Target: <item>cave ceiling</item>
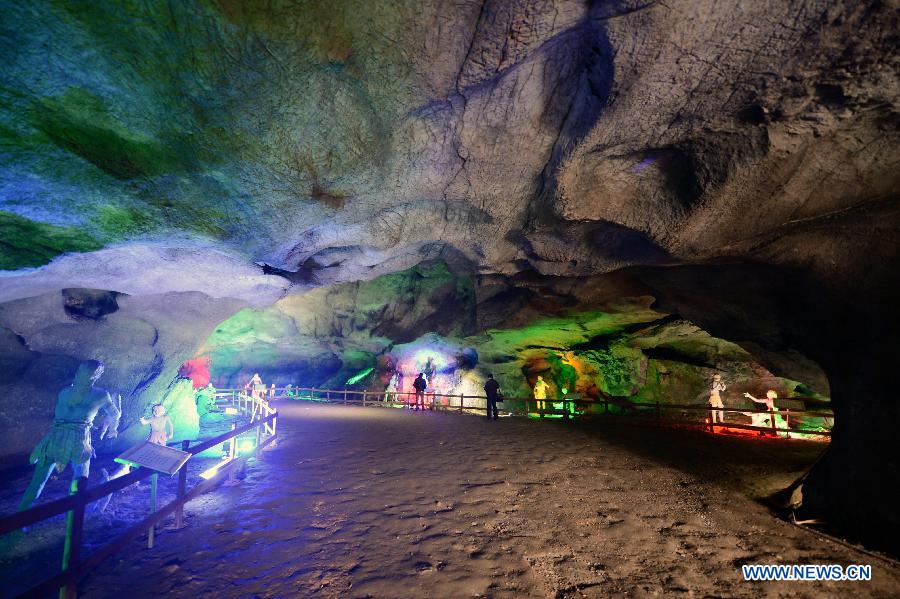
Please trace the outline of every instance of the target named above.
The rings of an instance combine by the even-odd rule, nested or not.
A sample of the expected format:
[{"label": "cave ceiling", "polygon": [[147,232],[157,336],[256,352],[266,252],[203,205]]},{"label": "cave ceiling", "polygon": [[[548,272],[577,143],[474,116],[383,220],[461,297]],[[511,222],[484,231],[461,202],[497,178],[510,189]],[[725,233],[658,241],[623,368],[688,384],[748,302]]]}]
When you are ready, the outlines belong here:
[{"label": "cave ceiling", "polygon": [[889,2],[695,2],[526,0],[367,2],[6,2],[4,8],[0,97],[0,241],[3,245],[1,302],[68,288],[97,288],[137,295],[170,291],[194,291],[266,305],[297,289],[372,278],[440,259],[461,271],[520,281],[532,277],[586,278],[625,269],[736,263],[760,264],[836,286],[855,276],[881,281],[896,257],[898,168],[897,10]]}]

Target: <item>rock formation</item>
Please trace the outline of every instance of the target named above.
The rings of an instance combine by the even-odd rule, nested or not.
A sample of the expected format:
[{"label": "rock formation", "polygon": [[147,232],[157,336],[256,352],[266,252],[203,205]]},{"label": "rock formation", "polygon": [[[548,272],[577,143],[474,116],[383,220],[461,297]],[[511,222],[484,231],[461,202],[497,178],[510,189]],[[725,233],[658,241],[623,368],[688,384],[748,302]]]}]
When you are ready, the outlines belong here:
[{"label": "rock formation", "polygon": [[[824,370],[837,414],[834,442],[804,488],[809,512],[887,540],[900,523],[881,484],[899,475],[892,425],[900,415],[892,390],[892,342],[900,331],[898,304],[898,9],[891,2],[837,0],[730,2],[515,0],[266,3],[258,6],[223,1],[42,3],[5,1],[0,82],[0,246],[3,383],[14,397],[56,392],[77,359],[88,355],[110,359],[110,384],[132,393],[161,392],[214,328],[241,308],[285,307],[306,292],[327,297],[327,285],[350,284],[442,261],[455,274],[475,277],[476,309],[468,322],[449,324],[424,310],[407,318],[368,306],[359,320],[332,324],[359,328],[360,364],[376,353],[369,338],[411,341],[413,328],[464,336],[622,297],[653,296],[659,312],[674,313],[749,351],[767,370],[825,393]],[[288,339],[295,335],[293,317],[271,325]],[[37,390],[33,372],[49,373]]]}]

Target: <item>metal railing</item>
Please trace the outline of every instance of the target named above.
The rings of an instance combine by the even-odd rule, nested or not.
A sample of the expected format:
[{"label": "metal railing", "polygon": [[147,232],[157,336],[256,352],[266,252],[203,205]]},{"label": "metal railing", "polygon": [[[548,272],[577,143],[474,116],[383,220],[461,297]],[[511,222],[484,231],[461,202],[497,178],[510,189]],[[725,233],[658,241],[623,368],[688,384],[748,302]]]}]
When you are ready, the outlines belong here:
[{"label": "metal railing", "polygon": [[[631,402],[623,398],[605,397],[600,399],[568,398],[538,400],[532,397],[502,397],[505,412],[569,419],[601,416],[642,418],[658,424],[695,427],[713,432],[724,429],[756,432],[766,435],[785,436],[791,433],[795,435],[830,437],[833,413],[827,403],[815,398],[796,397],[787,399],[792,402],[804,402],[820,408],[815,410],[780,409],[774,412],[764,409],[730,408],[716,408],[705,405]],[[288,394],[285,388],[276,388],[274,394],[267,394],[266,399],[300,399],[343,403],[345,404],[411,406],[415,404],[415,392],[353,390],[345,389],[324,389],[304,387],[291,387]],[[449,394],[425,392],[424,397],[425,407],[430,410],[469,412],[486,412],[486,395]],[[731,415],[765,414],[769,416],[768,426],[755,426],[741,422],[713,422],[713,412]],[[798,423],[802,419],[821,419],[823,425],[814,429],[791,426],[791,422]],[[784,418],[785,426],[779,426],[774,416]],[[519,410],[508,402],[521,403],[525,409]],[[232,390],[223,390],[226,394]]]},{"label": "metal railing", "polygon": [[[209,478],[200,482],[190,491],[186,490],[188,461],[179,471],[176,499],[158,509],[155,504],[157,471],[141,468],[97,486],[87,488],[87,477],[80,477],[72,481],[69,496],[0,518],[0,535],[10,533],[62,514],[66,514],[66,532],[61,572],[19,593],[26,597],[44,597],[58,590],[61,598],[75,598],[78,581],[107,558],[126,547],[128,543],[146,532],[148,536],[148,546],[152,548],[156,525],[171,514],[175,514],[175,528],[183,528],[183,505],[217,486],[223,479],[223,475],[233,476],[236,470],[250,458],[274,441],[277,410],[251,407],[261,402],[245,401],[239,409],[251,421],[241,426],[233,426],[232,430],[193,446],[189,440],[182,441],[182,450],[195,455],[229,441],[230,449],[227,461],[220,464]],[[83,559],[81,551],[84,518],[86,506],[149,477],[152,478],[151,489],[150,515],[132,526],[127,531]],[[256,429],[256,444],[252,449],[239,456],[236,450],[237,436]]]}]

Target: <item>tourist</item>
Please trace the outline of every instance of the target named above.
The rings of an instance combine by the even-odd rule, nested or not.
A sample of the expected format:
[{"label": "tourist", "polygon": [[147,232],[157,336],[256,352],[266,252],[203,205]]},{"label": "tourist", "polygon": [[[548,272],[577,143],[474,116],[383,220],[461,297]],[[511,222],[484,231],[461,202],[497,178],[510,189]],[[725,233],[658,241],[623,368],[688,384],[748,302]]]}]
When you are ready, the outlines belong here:
[{"label": "tourist", "polygon": [[486,410],[486,416],[490,421],[493,413],[493,419],[498,419],[499,415],[497,404],[499,397],[500,386],[494,378],[492,374],[488,374],[488,378],[483,387],[485,391],[487,399]]},{"label": "tourist", "polygon": [[708,404],[710,408],[720,408],[710,410],[711,424],[715,424],[718,418],[719,424],[724,423],[724,413],[721,409],[724,405],[720,396],[720,392],[726,390],[726,385],[722,382],[720,374],[716,373],[710,385],[710,394]]},{"label": "tourist", "polygon": [[274,399],[276,391],[276,388],[274,383],[272,383],[269,389],[269,391],[268,395],[270,399]]},{"label": "tourist", "polygon": [[542,376],[538,376],[537,381],[534,387],[534,397],[537,401],[538,411],[543,411],[545,404],[544,400],[546,399],[547,394],[547,390],[549,386],[543,379]]},{"label": "tourist", "polygon": [[423,373],[420,372],[414,381],[413,386],[415,390],[415,410],[419,410],[420,404],[424,412],[424,392],[427,386]]},{"label": "tourist", "polygon": [[152,418],[147,418],[141,417],[140,421],[142,425],[150,425],[151,430],[148,441],[159,445],[165,445],[170,438],[174,436],[174,427],[171,419],[166,414],[165,407],[161,404],[154,404],[152,408]]},{"label": "tourist", "polygon": [[90,461],[94,456],[90,433],[93,422],[101,408],[108,415],[107,437],[116,438],[121,409],[115,404],[107,391],[93,386],[104,372],[103,362],[88,359],[79,366],[73,383],[58,394],[52,428],[37,445],[30,455],[29,462],[36,465],[33,477],[19,505],[20,510],[28,509],[40,495],[54,468],[59,472],[63,471],[70,462],[73,470],[73,478],[89,475]]}]

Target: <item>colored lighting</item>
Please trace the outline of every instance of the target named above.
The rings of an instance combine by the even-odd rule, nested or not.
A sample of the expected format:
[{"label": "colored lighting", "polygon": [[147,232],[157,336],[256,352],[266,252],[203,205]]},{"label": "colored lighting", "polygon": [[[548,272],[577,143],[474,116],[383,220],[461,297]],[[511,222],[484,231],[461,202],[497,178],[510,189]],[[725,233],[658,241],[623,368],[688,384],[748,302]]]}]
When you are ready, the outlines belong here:
[{"label": "colored lighting", "polygon": [[360,381],[374,370],[374,366],[366,369],[354,376],[348,379],[345,384],[348,385],[352,385]]},{"label": "colored lighting", "polygon": [[255,444],[253,440],[249,439],[245,439],[240,442],[238,446],[239,452],[243,453],[247,453],[251,452],[255,448]]},{"label": "colored lighting", "polygon": [[226,456],[217,464],[208,469],[200,474],[201,478],[208,480],[214,478],[218,473],[220,469],[231,461],[229,457]]},{"label": "colored lighting", "polygon": [[226,415],[234,415],[238,414],[238,410],[236,408],[232,407],[226,407],[224,411]]}]

